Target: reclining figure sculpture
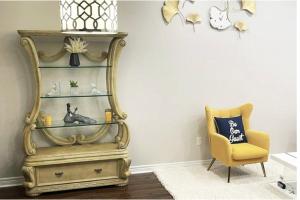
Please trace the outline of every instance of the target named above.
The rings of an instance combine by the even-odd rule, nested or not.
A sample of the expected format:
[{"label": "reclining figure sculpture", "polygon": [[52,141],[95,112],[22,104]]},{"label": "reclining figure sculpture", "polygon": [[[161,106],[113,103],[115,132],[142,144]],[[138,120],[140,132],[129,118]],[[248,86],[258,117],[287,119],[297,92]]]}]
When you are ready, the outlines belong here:
[{"label": "reclining figure sculpture", "polygon": [[91,118],[85,116],[79,115],[81,114],[76,114],[76,111],[79,109],[76,107],[73,113],[70,108],[71,107],[70,103],[67,103],[67,113],[64,118],[64,122],[67,123],[72,123],[77,122],[87,124],[96,124],[97,122],[97,121]]}]

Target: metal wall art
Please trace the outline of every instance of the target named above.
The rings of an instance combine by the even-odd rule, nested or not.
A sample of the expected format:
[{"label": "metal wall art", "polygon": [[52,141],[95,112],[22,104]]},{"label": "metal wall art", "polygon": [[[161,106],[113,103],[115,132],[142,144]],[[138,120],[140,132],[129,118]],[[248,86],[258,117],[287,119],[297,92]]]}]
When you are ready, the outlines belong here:
[{"label": "metal wall art", "polygon": [[236,23],[235,21],[234,27],[237,28],[235,29],[239,31],[239,38],[241,36],[241,34],[240,36],[241,32],[245,32],[248,28],[245,22],[241,21],[237,21]]},{"label": "metal wall art", "polygon": [[235,21],[234,27],[240,32],[246,31],[248,29],[246,23],[242,21],[237,21],[236,23]]},{"label": "metal wall art", "polygon": [[252,14],[254,14],[256,11],[256,4],[255,0],[241,0],[242,8],[242,9],[247,11]]},{"label": "metal wall art", "polygon": [[167,24],[169,24],[174,16],[178,14],[180,14],[179,5],[179,0],[167,0],[164,2],[164,6],[162,8],[162,12],[164,19],[165,20]]},{"label": "metal wall art", "polygon": [[[232,23],[230,22],[229,15],[229,10],[230,12],[229,5],[229,0],[226,0],[226,8],[223,10],[220,9],[214,6],[210,8],[210,24],[212,28],[219,30],[224,30],[232,26]],[[251,13],[253,14],[255,12],[256,8],[255,0],[241,0],[241,9],[246,10]],[[245,22],[239,20],[234,24],[234,28],[239,32],[239,37],[241,32],[245,32],[248,28]]]},{"label": "metal wall art", "polygon": [[231,23],[228,17],[228,7],[223,10],[220,9],[214,6],[210,8],[210,24],[212,28],[219,30],[223,30],[229,28],[231,25]]},{"label": "metal wall art", "polygon": [[[195,32],[195,26],[194,26],[196,23],[200,23],[201,21],[200,15],[196,13],[191,13],[184,17],[180,9],[179,8],[180,1],[178,0],[165,0],[162,9],[162,15],[166,23],[169,24],[174,16],[178,14],[181,18],[184,23],[184,21],[187,23],[191,23],[193,24],[193,29]],[[186,2],[188,1],[194,4],[195,0],[184,0],[182,4],[182,8],[183,8]]]},{"label": "metal wall art", "polygon": [[[225,8],[221,9],[216,6],[210,7],[209,12],[209,20],[210,26],[214,29],[219,30],[223,30],[227,29],[231,27],[235,28],[239,33],[245,32],[248,28],[245,22],[240,20],[233,24],[232,23],[229,17],[230,8],[229,4],[230,0],[224,0],[225,4]],[[165,0],[162,9],[162,13],[163,17],[167,24],[171,22],[174,16],[178,14],[183,18],[182,10],[187,2],[194,3],[197,1],[193,0],[183,0],[181,5],[179,0]],[[187,14],[184,18],[186,24],[192,24],[195,33],[195,24],[200,23],[202,20],[201,16],[198,13],[194,12]],[[256,5],[255,0],[239,0],[241,4],[241,10],[245,10],[253,15],[256,11]]]},{"label": "metal wall art", "polygon": [[192,24],[193,25],[193,29],[195,33],[195,24],[197,23],[201,23],[201,18],[199,14],[195,13],[192,13],[187,15],[186,20],[187,22]]}]

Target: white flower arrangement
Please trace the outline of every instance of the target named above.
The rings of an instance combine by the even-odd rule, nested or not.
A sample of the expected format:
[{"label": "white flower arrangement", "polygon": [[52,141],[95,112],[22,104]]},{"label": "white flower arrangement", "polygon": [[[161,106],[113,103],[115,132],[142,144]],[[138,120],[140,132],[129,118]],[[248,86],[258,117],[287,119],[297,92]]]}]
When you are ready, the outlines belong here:
[{"label": "white flower arrangement", "polygon": [[87,48],[88,44],[85,42],[87,41],[84,41],[79,38],[69,38],[69,40],[70,44],[65,43],[65,48],[68,52],[73,53],[82,53],[87,52],[86,46]]}]

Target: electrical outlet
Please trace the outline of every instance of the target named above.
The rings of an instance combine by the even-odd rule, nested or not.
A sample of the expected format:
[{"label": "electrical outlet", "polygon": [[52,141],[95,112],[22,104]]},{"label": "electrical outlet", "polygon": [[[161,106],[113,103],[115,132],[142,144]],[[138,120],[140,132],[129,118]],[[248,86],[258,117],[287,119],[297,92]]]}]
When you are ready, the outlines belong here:
[{"label": "electrical outlet", "polygon": [[196,139],[196,145],[199,146],[202,144],[202,138],[199,136],[197,136]]}]

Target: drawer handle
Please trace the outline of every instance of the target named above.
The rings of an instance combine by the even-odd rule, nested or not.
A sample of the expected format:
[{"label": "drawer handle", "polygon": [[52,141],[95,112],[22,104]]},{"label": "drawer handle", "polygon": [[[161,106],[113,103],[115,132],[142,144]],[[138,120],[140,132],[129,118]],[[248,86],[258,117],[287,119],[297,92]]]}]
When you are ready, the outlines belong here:
[{"label": "drawer handle", "polygon": [[97,173],[101,173],[102,171],[102,169],[100,167],[99,169],[95,169],[93,170]]},{"label": "drawer handle", "polygon": [[58,177],[60,177],[65,173],[61,172],[55,172],[55,175]]}]

